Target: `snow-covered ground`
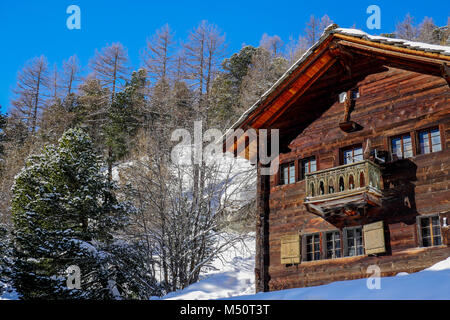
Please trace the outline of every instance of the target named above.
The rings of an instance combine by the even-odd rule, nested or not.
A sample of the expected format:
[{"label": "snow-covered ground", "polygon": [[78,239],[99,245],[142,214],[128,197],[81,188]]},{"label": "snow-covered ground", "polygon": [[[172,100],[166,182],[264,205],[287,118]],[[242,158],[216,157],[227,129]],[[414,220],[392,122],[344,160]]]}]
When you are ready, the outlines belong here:
[{"label": "snow-covered ground", "polygon": [[17,292],[13,289],[9,287],[1,282],[0,283],[0,292],[4,291],[2,292],[4,293],[0,295],[0,300],[17,300],[18,298]]},{"label": "snow-covered ground", "polygon": [[220,258],[214,261],[211,268],[202,272],[200,281],[180,291],[170,293],[161,299],[177,300],[181,299],[198,300],[217,299],[231,297],[241,295],[255,294],[254,285],[254,266],[255,240],[254,235],[244,242],[239,242],[232,248],[222,254]]},{"label": "snow-covered ground", "polygon": [[[336,282],[326,285],[314,287],[292,289],[263,293],[254,294],[254,252],[242,248],[239,250],[227,252],[224,265],[218,259],[215,263],[217,270],[211,270],[202,274],[202,280],[182,290],[168,294],[162,299],[192,299],[196,300],[211,299],[256,300],[297,300],[320,299],[364,300],[381,299],[394,300],[417,299],[450,299],[450,258],[440,262],[427,269],[413,274],[401,273],[393,277],[381,277],[380,289],[368,289],[367,284],[368,279],[362,279]],[[247,247],[254,251],[254,240],[249,240]]]},{"label": "snow-covered ground", "polygon": [[368,279],[362,279],[336,282],[326,285],[314,287],[291,289],[251,295],[246,295],[234,297],[231,299],[240,300],[308,300],[312,299],[319,300],[414,300],[446,300],[450,299],[450,257],[427,269],[413,274],[401,273],[393,277],[385,277],[381,278],[380,289],[368,289],[367,284]]},{"label": "snow-covered ground", "polygon": [[[254,265],[255,243],[254,237],[250,237],[247,241],[238,244],[224,253],[221,258],[215,260],[212,267],[202,272],[200,281],[182,290],[170,293],[162,298],[172,300],[188,300],[225,299],[240,300],[306,300],[310,299],[349,300],[360,300],[383,299],[392,300],[421,299],[446,300],[450,299],[450,258],[442,261],[425,270],[413,274],[401,273],[393,277],[381,277],[381,289],[367,289],[367,279],[362,279],[336,282],[321,286],[313,287],[292,289],[255,294],[254,287]],[[14,291],[4,293],[0,299],[18,299]]]}]

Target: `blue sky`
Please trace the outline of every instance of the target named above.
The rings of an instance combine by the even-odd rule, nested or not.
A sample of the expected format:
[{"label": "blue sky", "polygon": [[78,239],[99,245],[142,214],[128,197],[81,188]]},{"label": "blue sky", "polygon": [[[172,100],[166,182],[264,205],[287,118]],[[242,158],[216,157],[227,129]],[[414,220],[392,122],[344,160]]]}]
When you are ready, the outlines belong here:
[{"label": "blue sky", "polygon": [[[450,1],[439,0],[379,1],[339,1],[333,0],[309,1],[257,0],[259,1],[230,0],[214,2],[208,1],[186,0],[151,1],[137,0],[118,1],[114,0],[76,0],[34,1],[0,0],[0,13],[1,46],[0,55],[1,66],[0,81],[0,104],[4,113],[7,109],[18,71],[28,59],[43,54],[48,58],[50,65],[57,63],[59,67],[62,61],[76,53],[84,66],[95,51],[110,43],[119,41],[127,48],[132,64],[135,68],[140,64],[139,51],[145,44],[146,38],[167,22],[175,32],[177,38],[186,38],[188,31],[204,19],[216,24],[226,34],[229,54],[238,51],[243,44],[257,45],[263,33],[271,35],[278,34],[286,43],[291,35],[296,37],[304,30],[306,22],[312,14],[319,17],[326,14],[342,27],[349,27],[353,26],[374,34],[393,31],[396,25],[408,12],[419,22],[426,16],[432,17],[437,25],[444,25],[450,15]],[[381,29],[374,32],[366,28],[367,13],[366,8],[373,3],[381,7]],[[81,10],[81,30],[68,30],[66,26],[67,13],[66,8],[72,4],[78,5]]]}]

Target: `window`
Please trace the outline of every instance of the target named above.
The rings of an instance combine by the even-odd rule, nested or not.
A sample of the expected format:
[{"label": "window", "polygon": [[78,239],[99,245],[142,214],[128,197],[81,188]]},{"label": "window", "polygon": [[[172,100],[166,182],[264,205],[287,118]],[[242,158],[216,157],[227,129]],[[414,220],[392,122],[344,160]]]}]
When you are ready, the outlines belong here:
[{"label": "window", "polygon": [[437,152],[442,150],[441,142],[441,138],[439,128],[433,128],[424,130],[418,132],[419,148],[419,153],[422,154],[427,154],[433,152]]},{"label": "window", "polygon": [[358,162],[363,160],[363,153],[362,146],[360,145],[358,146],[342,149],[342,154],[343,164],[348,164]]},{"label": "window", "polygon": [[290,162],[290,163],[283,164],[281,165],[281,169],[280,184],[290,184],[295,183],[295,164],[294,162]]},{"label": "window", "polygon": [[340,258],[341,256],[341,243],[340,232],[338,231],[333,231],[325,234],[326,246],[326,259]]},{"label": "window", "polygon": [[301,169],[302,175],[301,179],[304,179],[307,173],[311,173],[312,172],[317,171],[317,165],[315,157],[314,156],[312,157],[306,158],[301,160]]},{"label": "window", "polygon": [[413,156],[413,153],[412,142],[410,134],[405,134],[391,139],[392,155],[396,155],[400,159],[408,158]]},{"label": "window", "polygon": [[353,256],[362,255],[364,254],[364,250],[362,234],[362,227],[358,226],[360,227],[356,227],[348,228],[344,229],[345,245],[345,250],[344,255],[347,256]]},{"label": "window", "polygon": [[358,99],[360,97],[359,88],[355,88],[351,90],[350,93],[351,99],[354,100]]},{"label": "window", "polygon": [[306,238],[306,261],[311,261],[320,260],[320,235],[319,233],[317,234],[307,235]]},{"label": "window", "polygon": [[422,242],[422,246],[425,247],[437,246],[442,244],[441,238],[441,234],[439,216],[435,215],[436,216],[420,217],[418,219],[418,223]]}]

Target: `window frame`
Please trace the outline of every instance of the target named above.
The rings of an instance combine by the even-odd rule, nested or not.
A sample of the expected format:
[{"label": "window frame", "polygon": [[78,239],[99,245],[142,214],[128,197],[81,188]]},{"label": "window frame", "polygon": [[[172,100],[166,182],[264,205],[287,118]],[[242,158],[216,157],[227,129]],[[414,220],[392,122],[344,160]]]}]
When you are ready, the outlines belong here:
[{"label": "window frame", "polygon": [[357,144],[356,144],[340,148],[339,152],[340,154],[340,165],[345,165],[359,162],[361,161],[355,161],[347,163],[345,163],[345,159],[344,154],[345,152],[351,150],[352,152],[352,159],[354,158],[355,154],[355,149],[361,149],[361,155],[364,161],[364,153],[363,144],[361,143]]},{"label": "window frame", "polygon": [[[423,248],[427,248],[438,247],[443,245],[442,232],[442,227],[439,214],[430,214],[428,215],[419,215],[416,220],[418,236],[419,243],[419,247]],[[426,219],[429,219],[428,227],[430,228],[430,236],[425,238],[430,238],[431,240],[431,245],[425,246],[424,247],[423,238],[422,225],[421,221]],[[435,244],[434,241],[435,235],[434,237],[433,230],[433,217],[437,217],[439,224],[439,244]]]},{"label": "window frame", "polygon": [[[365,256],[364,237],[363,226],[353,226],[351,227],[347,227],[343,228],[343,249],[344,247],[343,253],[343,257],[347,257],[346,258],[350,257]],[[353,230],[357,230],[355,229],[360,229],[361,235],[361,244],[362,250],[363,248],[362,254],[357,254],[358,245],[356,245],[356,241],[355,240],[355,245],[351,247],[353,248],[354,246],[356,250],[355,255],[349,255],[348,236],[348,231]],[[356,239],[355,235],[353,239]]]},{"label": "window frame", "polygon": [[[323,260],[323,254],[322,250],[323,246],[322,241],[322,232],[316,232],[312,233],[304,234],[302,238],[302,251],[304,254],[302,253],[302,261],[307,262],[311,262]],[[308,250],[308,237],[313,237],[312,242],[313,251],[311,253],[313,259],[312,260],[308,260],[308,256],[310,253]],[[319,250],[314,250],[315,239],[316,236],[319,242]],[[318,253],[319,255],[319,259],[315,259],[315,254]]]},{"label": "window frame", "polygon": [[[286,185],[295,184],[297,181],[297,172],[296,167],[297,169],[296,161],[294,160],[292,161],[287,161],[283,163],[280,164],[279,170],[280,172],[278,176],[278,185]],[[288,171],[288,183],[284,183],[284,181],[283,168],[286,167],[287,165]],[[291,169],[292,165],[294,169],[294,181],[292,182],[290,182],[291,173]]]},{"label": "window frame", "polygon": [[[417,140],[416,146],[417,144],[416,153],[417,155],[421,155],[433,153],[443,151],[444,147],[443,142],[442,130],[438,125],[436,126],[428,127],[423,129],[417,130],[415,135]],[[422,152],[420,146],[420,134],[422,133],[424,132],[428,133],[429,152],[427,153]],[[431,131],[437,129],[439,134],[437,135],[439,136],[440,150],[436,151],[433,151],[433,147],[431,135]]]},{"label": "window frame", "polygon": [[[314,155],[311,156],[299,159],[298,163],[299,171],[299,177],[298,181],[303,180],[306,178],[306,174],[318,171],[318,164],[317,157]],[[314,159],[316,168],[314,171],[311,171],[311,160]],[[304,163],[307,162],[309,167],[309,171],[308,172],[304,172]]]},{"label": "window frame", "polygon": [[[415,135],[410,132],[406,132],[392,136],[389,137],[389,143],[391,159],[393,160],[394,155],[396,155],[398,159],[399,160],[411,158],[415,156],[416,156],[415,147]],[[404,154],[404,145],[403,141],[405,136],[409,135],[411,141],[411,153],[412,153],[410,157],[405,157]],[[393,140],[398,138],[402,139],[401,140],[401,149],[402,157],[398,157],[397,153],[393,153]]]},{"label": "window frame", "polygon": [[[343,258],[343,245],[342,232],[338,229],[335,230],[323,231],[323,259],[329,260],[332,259],[336,259]],[[333,246],[331,250],[332,251],[334,255],[336,251],[339,250],[340,256],[338,257],[328,257],[328,250],[329,252],[327,245],[328,241],[327,237],[329,234],[334,235],[334,234],[338,234],[340,244],[340,248],[336,248],[335,241],[336,243],[336,238],[335,240],[334,236],[332,240]]]}]

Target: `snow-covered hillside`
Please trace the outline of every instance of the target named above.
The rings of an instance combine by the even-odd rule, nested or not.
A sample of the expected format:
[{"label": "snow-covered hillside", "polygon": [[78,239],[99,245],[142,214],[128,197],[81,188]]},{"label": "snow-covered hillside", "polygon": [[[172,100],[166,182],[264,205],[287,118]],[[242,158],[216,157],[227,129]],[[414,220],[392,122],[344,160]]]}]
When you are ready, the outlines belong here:
[{"label": "snow-covered hillside", "polygon": [[[265,293],[254,294],[254,252],[243,248],[239,250],[228,251],[224,265],[218,259],[215,264],[217,270],[205,272],[202,276],[202,280],[180,291],[169,294],[162,299],[221,299],[244,300],[297,300],[320,299],[364,300],[375,299],[399,300],[410,299],[450,299],[450,258],[440,262],[425,270],[413,274],[401,273],[393,277],[381,277],[381,288],[369,290],[367,286],[367,279],[362,279],[337,282],[322,286],[284,290]],[[250,239],[246,246],[254,251],[254,243]]]}]

